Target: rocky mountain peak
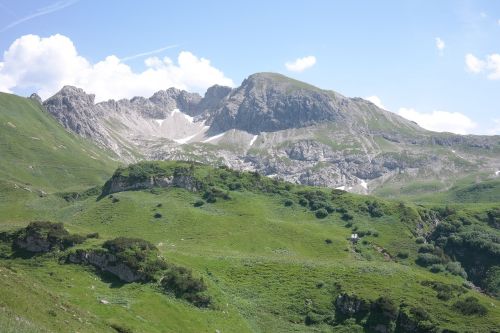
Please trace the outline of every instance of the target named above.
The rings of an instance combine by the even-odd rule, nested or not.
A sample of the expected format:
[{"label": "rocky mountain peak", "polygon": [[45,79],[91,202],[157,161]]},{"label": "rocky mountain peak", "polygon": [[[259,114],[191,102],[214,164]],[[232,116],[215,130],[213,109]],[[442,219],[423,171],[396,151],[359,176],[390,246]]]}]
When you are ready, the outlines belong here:
[{"label": "rocky mountain peak", "polygon": [[40,96],[36,93],[32,93],[29,98],[39,103],[40,104],[42,104],[42,100]]},{"label": "rocky mountain peak", "polygon": [[324,120],[334,121],[342,117],[341,107],[340,103],[347,98],[333,92],[326,91],[279,74],[271,73],[258,73],[250,76],[243,81],[242,85],[231,92],[224,104],[210,117],[211,129],[213,133],[234,129],[244,130],[251,133],[269,132],[293,128],[305,127]]}]

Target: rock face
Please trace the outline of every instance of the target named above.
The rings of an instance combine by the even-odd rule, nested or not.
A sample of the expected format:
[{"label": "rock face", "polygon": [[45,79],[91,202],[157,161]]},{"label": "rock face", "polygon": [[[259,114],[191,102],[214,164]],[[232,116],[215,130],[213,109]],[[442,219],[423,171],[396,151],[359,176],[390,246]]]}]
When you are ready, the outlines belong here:
[{"label": "rock face", "polygon": [[322,121],[335,121],[345,116],[341,108],[349,104],[349,100],[338,94],[321,90],[287,78],[277,74],[266,73],[252,75],[242,83],[243,84],[229,95],[226,102],[210,116],[211,132],[222,132],[232,129],[239,129],[255,134],[292,128],[309,126]]},{"label": "rock face", "polygon": [[51,250],[53,245],[47,238],[40,235],[28,235],[23,239],[18,239],[15,244],[19,248],[28,251],[32,253],[45,253]]},{"label": "rock face", "polygon": [[94,97],[75,87],[66,87],[42,104],[68,130],[94,141],[114,152],[123,162],[135,162],[139,160],[188,160],[217,165],[225,165],[234,169],[257,171],[265,175],[282,178],[288,181],[310,185],[326,186],[361,193],[370,193],[387,184],[438,181],[445,187],[451,185],[455,179],[466,175],[492,173],[500,168],[500,136],[467,136],[426,131],[416,124],[360,98],[349,98],[332,91],[328,91],[273,73],[260,73],[249,76],[238,88],[213,86],[202,96],[173,88],[157,92],[149,98],[138,97],[94,104]]},{"label": "rock face", "polygon": [[141,189],[149,189],[157,187],[165,188],[170,187],[177,187],[185,189],[192,192],[196,192],[202,189],[202,183],[201,183],[193,177],[189,175],[175,175],[167,177],[161,176],[150,176],[147,180],[137,181],[132,181],[127,177],[119,176],[111,178],[105,185],[105,194],[115,193],[125,191]]},{"label": "rock face", "polygon": [[355,295],[350,295],[345,293],[338,296],[335,303],[335,308],[338,312],[347,317],[353,317],[357,316],[361,314],[366,314],[368,311],[370,306],[369,302],[365,301],[366,300],[361,299]]},{"label": "rock face", "polygon": [[146,281],[147,277],[141,272],[132,269],[124,263],[119,261],[115,255],[105,251],[89,250],[77,250],[77,251],[68,255],[67,260],[69,263],[91,265],[98,268],[102,271],[108,272],[113,274],[123,281],[129,283],[139,281]]}]

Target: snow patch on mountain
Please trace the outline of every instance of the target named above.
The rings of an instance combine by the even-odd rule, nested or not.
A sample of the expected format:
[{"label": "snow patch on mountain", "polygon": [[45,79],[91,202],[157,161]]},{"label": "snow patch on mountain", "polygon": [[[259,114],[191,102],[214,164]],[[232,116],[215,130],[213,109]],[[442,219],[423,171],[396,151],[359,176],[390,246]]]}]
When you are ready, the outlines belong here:
[{"label": "snow patch on mountain", "polygon": [[202,141],[203,143],[207,143],[213,141],[222,137],[226,134],[225,132],[220,134],[219,134],[208,138]]},{"label": "snow patch on mountain", "polygon": [[258,137],[258,135],[254,135],[249,144],[249,146],[253,146],[253,145]]}]

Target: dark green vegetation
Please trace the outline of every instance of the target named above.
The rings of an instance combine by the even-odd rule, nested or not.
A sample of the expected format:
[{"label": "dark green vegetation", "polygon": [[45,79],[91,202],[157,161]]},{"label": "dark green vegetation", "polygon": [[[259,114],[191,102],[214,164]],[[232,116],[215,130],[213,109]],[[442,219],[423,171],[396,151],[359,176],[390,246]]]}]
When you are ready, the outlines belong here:
[{"label": "dark green vegetation", "polygon": [[[421,197],[417,204],[349,194],[343,191],[299,186],[249,173],[184,162],[140,163],[113,171],[115,163],[98,154],[106,153],[66,132],[32,101],[2,94],[2,105],[10,106],[0,111],[0,270],[0,332],[286,332],[376,332],[494,332],[500,325],[499,206],[495,200],[498,187],[464,185],[432,197]],[[358,241],[351,241],[351,234],[358,234]]]}]

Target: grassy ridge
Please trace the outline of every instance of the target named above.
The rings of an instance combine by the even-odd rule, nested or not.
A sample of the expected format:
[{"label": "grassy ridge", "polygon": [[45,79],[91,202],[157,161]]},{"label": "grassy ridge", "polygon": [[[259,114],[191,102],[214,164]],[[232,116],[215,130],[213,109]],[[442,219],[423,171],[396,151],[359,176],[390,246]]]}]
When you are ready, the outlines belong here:
[{"label": "grassy ridge", "polygon": [[8,181],[11,187],[15,184],[23,184],[26,188],[48,192],[69,188],[83,188],[102,183],[118,164],[109,158],[110,154],[83,139],[69,133],[55,120],[49,114],[45,113],[36,101],[0,92],[0,155],[2,159],[0,166],[0,180]]}]

